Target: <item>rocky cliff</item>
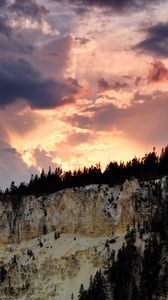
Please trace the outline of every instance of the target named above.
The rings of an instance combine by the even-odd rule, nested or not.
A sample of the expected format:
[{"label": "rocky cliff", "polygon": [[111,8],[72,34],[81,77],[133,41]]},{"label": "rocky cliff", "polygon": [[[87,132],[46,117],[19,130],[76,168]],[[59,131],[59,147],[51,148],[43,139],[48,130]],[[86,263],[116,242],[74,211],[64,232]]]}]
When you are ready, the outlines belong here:
[{"label": "rocky cliff", "polygon": [[127,226],[135,223],[142,222],[150,217],[154,213],[157,206],[157,199],[164,198],[167,192],[167,181],[165,177],[161,180],[157,180],[153,182],[139,182],[135,179],[129,181],[127,180],[123,185],[119,186],[110,187],[106,185],[91,185],[84,187],[63,190],[56,193],[39,197],[31,196],[26,196],[21,199],[14,199],[15,203],[12,203],[13,199],[9,196],[0,200],[0,242],[4,243],[19,242],[40,236],[55,230],[65,233],[77,233],[94,236],[106,236],[115,233],[117,234],[126,230]]},{"label": "rocky cliff", "polygon": [[82,282],[88,285],[90,275],[95,273],[100,268],[105,268],[108,250],[105,246],[105,241],[113,236],[117,241],[113,247],[117,250],[123,244],[123,237],[127,229],[128,225],[133,227],[150,221],[157,209],[159,202],[167,197],[168,189],[168,181],[166,177],[148,182],[139,182],[135,179],[127,180],[123,185],[110,187],[106,185],[91,185],[83,187],[63,190],[53,194],[37,197],[33,196],[26,196],[21,199],[13,199],[9,196],[1,199],[0,206],[0,299],[25,299],[48,300],[46,299],[70,300],[72,292],[76,300],[78,288]]}]

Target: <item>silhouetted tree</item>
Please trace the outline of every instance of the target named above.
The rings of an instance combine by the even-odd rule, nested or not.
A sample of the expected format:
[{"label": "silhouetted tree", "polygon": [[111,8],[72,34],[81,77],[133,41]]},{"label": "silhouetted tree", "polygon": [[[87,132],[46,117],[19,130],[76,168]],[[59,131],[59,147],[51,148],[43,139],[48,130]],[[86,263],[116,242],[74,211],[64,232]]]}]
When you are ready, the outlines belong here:
[{"label": "silhouetted tree", "polygon": [[[100,163],[90,167],[89,168],[85,167],[82,169],[71,171],[64,171],[58,166],[53,173],[50,166],[47,174],[43,168],[40,175],[32,175],[28,184],[26,184],[23,182],[17,187],[13,181],[11,184],[10,189],[6,189],[5,193],[8,194],[18,194],[16,195],[33,194],[38,195],[46,193],[53,193],[62,189],[75,187],[84,186],[88,184],[108,184],[112,186],[116,184],[121,184],[127,179],[131,179],[133,176],[141,180],[147,179],[151,180],[157,178],[161,175],[168,175],[168,146],[163,149],[159,158],[156,152],[154,147],[153,151],[145,155],[142,159],[135,157],[130,161],[126,163],[122,162],[119,163],[114,161],[109,163],[103,173],[101,169]],[[160,199],[160,191],[158,186],[153,193],[153,194],[157,200]]]}]

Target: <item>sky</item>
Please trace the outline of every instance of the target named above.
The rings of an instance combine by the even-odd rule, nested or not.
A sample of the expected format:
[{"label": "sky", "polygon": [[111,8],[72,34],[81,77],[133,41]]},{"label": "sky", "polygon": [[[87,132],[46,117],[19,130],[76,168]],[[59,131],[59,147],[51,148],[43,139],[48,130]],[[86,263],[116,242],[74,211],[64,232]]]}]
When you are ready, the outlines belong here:
[{"label": "sky", "polygon": [[43,167],[47,172],[50,165],[53,171],[57,166],[61,166],[64,170],[80,168],[101,162],[102,169],[111,161],[126,161],[136,156],[141,157],[155,146],[158,153],[168,144],[167,136],[168,120],[167,116],[168,110],[168,1],[159,0],[25,0],[0,0],[0,188],[6,188],[13,179],[17,185],[21,181],[29,181],[31,174],[39,173]]}]

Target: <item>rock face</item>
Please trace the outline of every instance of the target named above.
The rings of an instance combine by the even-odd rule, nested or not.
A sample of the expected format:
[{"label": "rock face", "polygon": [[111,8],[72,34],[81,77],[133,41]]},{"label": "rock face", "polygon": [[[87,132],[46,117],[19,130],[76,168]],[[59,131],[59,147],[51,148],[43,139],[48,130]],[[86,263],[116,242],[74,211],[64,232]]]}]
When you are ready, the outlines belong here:
[{"label": "rock face", "polygon": [[82,282],[88,287],[90,275],[95,273],[99,268],[104,269],[107,256],[107,250],[104,245],[107,238],[92,238],[79,235],[65,234],[61,234],[60,238],[55,239],[53,231],[52,233],[15,245],[14,244],[0,250],[1,263],[0,264],[0,299],[12,300],[16,299],[21,300],[28,300],[32,299],[41,300],[70,300],[71,294],[74,293],[74,299],[77,299],[77,295]]},{"label": "rock face", "polygon": [[146,182],[140,183],[136,180],[127,181],[121,186],[110,187],[106,185],[91,185],[84,187],[63,190],[54,194],[42,196],[37,198],[34,196],[26,196],[21,200],[15,198],[15,207],[13,207],[12,200],[9,198],[0,202],[0,242],[5,243],[22,242],[20,241],[31,239],[50,232],[56,230],[62,233],[77,233],[94,236],[106,236],[112,234],[124,232],[129,224],[131,226],[136,223],[148,220],[155,211],[157,204],[157,196],[164,198],[167,192],[167,180],[165,178],[154,182]]},{"label": "rock face", "polygon": [[[159,180],[148,182],[139,182],[135,179],[127,180],[123,185],[110,187],[107,185],[91,185],[84,187],[63,190],[51,195],[45,195],[40,197],[30,196],[25,196],[20,200],[16,198],[12,199],[9,196],[0,200],[0,299],[15,299],[26,300],[30,299],[41,300],[70,300],[72,292],[75,300],[81,283],[88,287],[90,274],[94,275],[97,270],[105,267],[108,255],[108,250],[105,246],[106,240],[114,235],[116,242],[113,246],[116,251],[122,246],[124,236],[128,226],[132,227],[140,225],[146,222],[150,223],[152,217],[156,211],[159,201],[166,199],[168,194],[168,181],[166,177]],[[58,239],[58,231],[61,235]]]}]

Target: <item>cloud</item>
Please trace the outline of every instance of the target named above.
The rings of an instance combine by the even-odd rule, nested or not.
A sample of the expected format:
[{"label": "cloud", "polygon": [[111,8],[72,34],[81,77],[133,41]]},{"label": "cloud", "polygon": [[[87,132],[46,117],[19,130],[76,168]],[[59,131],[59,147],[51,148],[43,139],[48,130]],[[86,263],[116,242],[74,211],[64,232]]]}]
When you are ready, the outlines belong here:
[{"label": "cloud", "polygon": [[34,167],[30,167],[30,168],[26,165],[19,154],[16,149],[12,147],[6,142],[0,140],[0,188],[5,188],[10,185],[10,183],[14,180],[16,184],[18,184],[22,181],[26,181],[27,182],[29,180],[32,173],[37,173],[38,171]]},{"label": "cloud", "polygon": [[16,35],[15,37],[14,33],[12,37],[11,34],[9,38],[6,36],[0,36],[0,57],[6,57],[8,58],[19,54],[23,56],[25,55],[32,54],[34,50],[34,45],[33,45],[29,43],[20,35]]},{"label": "cloud", "polygon": [[0,59],[0,88],[1,92],[0,97],[0,106],[3,107],[14,102],[18,99],[26,99],[29,103],[32,108],[46,109],[52,108],[73,102],[74,102],[76,97],[78,96],[82,89],[82,88],[75,79],[69,78],[61,82],[57,81],[53,79],[44,79],[41,73],[37,70],[28,62],[23,59],[19,59],[15,61],[7,61]]},{"label": "cloud", "polygon": [[70,67],[72,57],[71,56],[71,51],[73,47],[73,38],[69,33],[68,35],[53,39],[47,43],[42,47],[40,49],[38,53],[38,57],[40,64],[40,68],[44,69],[45,73],[48,71],[49,73],[54,75],[56,72],[60,79],[64,74],[65,70]]},{"label": "cloud", "polygon": [[7,127],[3,125],[5,124],[1,124],[0,129],[0,141],[2,141],[6,143],[8,143],[9,139],[8,134],[6,128]]},{"label": "cloud", "polygon": [[34,49],[34,47],[32,43],[31,44],[27,42],[25,36],[23,37],[21,33],[16,31],[13,25],[14,20],[13,19],[10,14],[5,14],[4,16],[0,15],[0,56],[4,57],[7,56],[9,60],[9,56],[13,56],[14,53],[21,53],[21,55],[32,53]]},{"label": "cloud", "polygon": [[[74,7],[75,11],[79,14],[83,14],[84,13],[91,7],[98,7],[112,9],[110,10],[119,13],[121,13],[130,12],[138,10],[144,10],[146,7],[150,5],[151,6],[159,2],[157,1],[159,0],[138,0],[140,1],[134,0],[87,0],[68,0],[69,3],[74,5]],[[60,0],[51,0],[54,2],[61,2]],[[164,1],[165,0],[160,0],[160,2]],[[67,2],[64,0],[63,0],[62,2]]]},{"label": "cloud", "polygon": [[47,11],[44,6],[38,5],[36,1],[32,0],[25,0],[23,1],[17,0],[13,1],[4,1],[4,3],[0,4],[0,51],[0,55],[4,57],[13,57],[14,55],[19,53],[22,56],[32,53],[37,44],[42,43],[43,39],[45,39],[45,35],[54,36],[58,34],[54,27],[50,26],[49,21],[41,18]]},{"label": "cloud", "polygon": [[0,33],[2,33],[8,37],[9,39],[12,30],[10,26],[6,23],[7,17],[0,16]]},{"label": "cloud", "polygon": [[[83,113],[79,114],[76,114],[76,113],[72,115],[65,118],[67,119],[63,120],[66,121],[70,123],[71,123],[71,125],[77,128],[86,129],[91,127],[92,118],[89,117],[82,114]],[[95,108],[94,109],[95,111]]]},{"label": "cloud", "polygon": [[48,11],[44,6],[40,5],[37,4],[36,0],[15,0],[9,7],[9,9],[13,12],[14,12],[18,15],[25,16],[29,16],[33,18],[38,17],[40,17],[47,14],[48,12]]},{"label": "cloud", "polygon": [[[33,130],[34,130],[43,123],[45,122],[46,118],[42,116],[38,113],[27,108],[27,104],[26,102],[22,104],[26,105],[23,108],[23,105],[18,105],[22,103],[20,103],[11,105],[10,108],[8,105],[7,109],[0,110],[0,125],[1,129],[4,123],[5,125],[5,129],[10,132],[16,133],[18,135],[23,136]],[[1,140],[1,135],[0,138]]]},{"label": "cloud", "polygon": [[98,90],[101,92],[109,90],[114,90],[116,91],[127,88],[128,86],[129,85],[125,82],[116,81],[110,82],[110,83],[103,78],[99,78],[101,79],[98,79],[97,84],[98,82]]},{"label": "cloud", "polygon": [[140,143],[144,145],[163,145],[167,143],[167,137],[165,134],[165,130],[168,125],[167,113],[168,109],[168,93],[166,92],[156,91],[151,94],[144,94],[136,93],[132,100],[132,105],[125,108],[120,108],[111,103],[102,104],[98,106],[95,105],[80,112],[80,114],[73,114],[67,118],[67,122],[70,122],[73,127],[80,129],[92,129],[96,135],[100,132],[112,132],[114,128],[125,133],[125,137],[126,137],[130,140],[136,141],[136,143]]},{"label": "cloud", "polygon": [[33,20],[29,18],[25,17],[22,17],[12,20],[12,27],[16,29],[17,30],[22,31],[23,34],[24,30],[29,36],[35,34],[37,39],[37,33],[41,34],[41,39],[42,37],[42,35],[56,36],[59,34],[57,30],[53,28],[52,27],[46,20]]},{"label": "cloud", "polygon": [[35,158],[36,167],[42,169],[44,168],[46,172],[47,170],[48,172],[49,166],[50,166],[53,171],[58,165],[58,164],[53,162],[53,157],[46,151],[44,149],[36,148],[35,150],[34,148],[33,155],[34,160]]},{"label": "cloud", "polygon": [[92,140],[92,143],[95,138],[90,132],[80,132],[74,131],[72,132],[68,135],[67,141],[67,145],[73,146],[73,147],[83,144],[91,143]]},{"label": "cloud", "polygon": [[148,28],[144,30],[146,32],[147,36],[144,40],[137,44],[135,48],[141,51],[149,53],[159,57],[166,57],[167,59],[168,51],[168,23],[159,23],[155,25]]},{"label": "cloud", "polygon": [[141,76],[137,76],[135,79],[134,83],[136,87],[139,86],[143,79]]},{"label": "cloud", "polygon": [[0,3],[0,8],[2,8],[6,6],[6,0],[1,0]]},{"label": "cloud", "polygon": [[90,41],[91,40],[85,37],[76,37],[75,40],[80,44],[78,45],[83,46],[89,43]]},{"label": "cloud", "polygon": [[151,63],[151,67],[149,71],[148,77],[147,78],[149,83],[155,83],[159,82],[168,81],[168,70],[163,62],[159,61],[153,61],[155,62]]},{"label": "cloud", "polygon": [[99,90],[101,91],[104,90],[102,91],[107,90],[109,89],[109,83],[103,78],[99,79],[98,78],[98,82],[97,80]]}]

